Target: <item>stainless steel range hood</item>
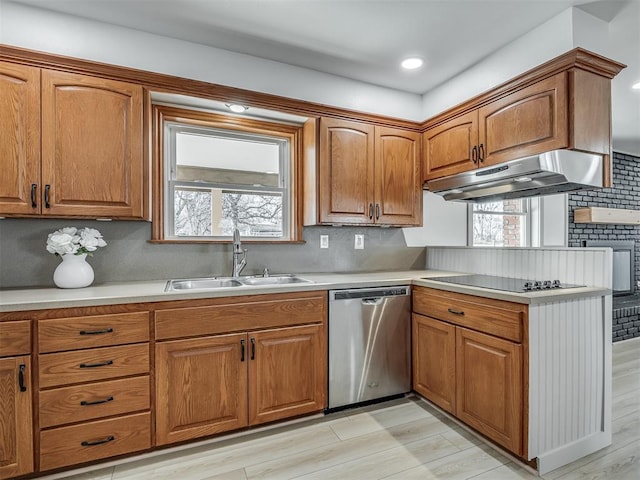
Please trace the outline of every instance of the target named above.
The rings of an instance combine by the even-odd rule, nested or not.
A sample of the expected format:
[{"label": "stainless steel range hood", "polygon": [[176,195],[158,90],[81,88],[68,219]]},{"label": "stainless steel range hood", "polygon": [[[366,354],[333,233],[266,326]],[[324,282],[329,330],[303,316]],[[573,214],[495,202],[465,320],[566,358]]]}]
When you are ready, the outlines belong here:
[{"label": "stainless steel range hood", "polygon": [[429,190],[442,196],[447,200],[465,201],[472,202],[536,196],[586,189],[603,188],[603,156],[568,150],[555,150],[538,155],[519,159],[446,177],[428,181],[426,186]]}]

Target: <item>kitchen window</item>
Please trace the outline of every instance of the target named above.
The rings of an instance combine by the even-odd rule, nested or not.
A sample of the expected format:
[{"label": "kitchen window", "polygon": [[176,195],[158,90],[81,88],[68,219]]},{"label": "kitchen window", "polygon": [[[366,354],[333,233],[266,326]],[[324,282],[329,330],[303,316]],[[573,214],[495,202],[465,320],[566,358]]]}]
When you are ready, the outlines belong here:
[{"label": "kitchen window", "polygon": [[297,206],[295,202],[296,180],[299,170],[296,165],[300,127],[296,126],[168,107],[156,106],[156,131],[160,138],[155,142],[162,152],[162,215],[155,215],[161,218],[163,228],[154,228],[156,240],[175,241],[228,241],[237,227],[244,240],[277,242],[298,240]]},{"label": "kitchen window", "polygon": [[492,202],[474,203],[469,206],[469,246],[514,247],[526,247],[531,246],[532,216],[532,208],[531,199],[511,199]]}]

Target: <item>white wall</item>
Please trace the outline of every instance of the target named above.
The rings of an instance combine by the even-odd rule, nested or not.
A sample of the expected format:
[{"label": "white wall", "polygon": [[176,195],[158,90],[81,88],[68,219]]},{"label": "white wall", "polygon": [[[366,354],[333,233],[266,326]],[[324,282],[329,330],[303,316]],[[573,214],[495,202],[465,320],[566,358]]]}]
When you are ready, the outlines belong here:
[{"label": "white wall", "polygon": [[440,196],[424,190],[423,195],[423,227],[409,228],[403,229],[405,240],[408,246],[467,246],[467,204],[462,202],[447,202]]},{"label": "white wall", "polygon": [[178,76],[361,111],[417,121],[422,121],[421,95],[402,92],[307,69],[162,36],[150,34],[131,29],[11,3],[0,0],[0,44],[9,45]]}]

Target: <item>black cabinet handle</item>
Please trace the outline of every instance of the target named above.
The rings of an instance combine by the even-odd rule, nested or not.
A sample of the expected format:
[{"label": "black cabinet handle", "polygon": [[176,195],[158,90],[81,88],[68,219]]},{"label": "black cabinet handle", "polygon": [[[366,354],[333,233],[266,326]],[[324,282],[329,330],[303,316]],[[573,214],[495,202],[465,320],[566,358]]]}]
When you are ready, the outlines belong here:
[{"label": "black cabinet handle", "polygon": [[25,375],[26,365],[22,363],[19,367],[18,378],[19,388],[20,392],[25,392],[27,391],[27,387],[25,383]]},{"label": "black cabinet handle", "polygon": [[37,189],[37,184],[33,183],[31,186],[31,204],[32,208],[36,208],[37,206],[37,199],[36,195]]},{"label": "black cabinet handle", "polygon": [[484,160],[485,153],[484,150],[484,145],[482,144],[480,144],[479,149],[479,161],[482,163]]},{"label": "black cabinet handle", "polygon": [[376,213],[376,219],[377,221],[380,217],[380,205],[378,204],[377,203],[375,207]]},{"label": "black cabinet handle", "polygon": [[477,146],[473,146],[471,150],[471,158],[474,164],[477,164],[478,160],[478,150]]},{"label": "black cabinet handle", "polygon": [[89,441],[83,441],[81,442],[81,446],[87,447],[88,446],[94,446],[107,443],[115,440],[114,436],[111,435],[101,440]]},{"label": "black cabinet handle", "polygon": [[241,362],[244,362],[245,360],[245,340],[243,339],[240,340],[241,348]]},{"label": "black cabinet handle", "polygon": [[251,341],[251,360],[255,360],[255,340],[252,336]]},{"label": "black cabinet handle", "polygon": [[461,316],[465,314],[465,312],[463,311],[455,310],[451,308],[447,308],[448,312],[455,315],[461,315]]},{"label": "black cabinet handle", "polygon": [[113,328],[109,327],[108,328],[101,330],[85,331],[83,330],[78,333],[81,335],[95,335],[111,333],[114,331]]},{"label": "black cabinet handle", "polygon": [[114,396],[110,396],[106,398],[101,400],[91,401],[81,401],[80,404],[82,406],[88,406],[102,404],[110,402],[114,400]]},{"label": "black cabinet handle", "polygon": [[44,194],[45,208],[50,208],[50,188],[51,188],[49,184],[48,183],[45,187]]},{"label": "black cabinet handle", "polygon": [[108,360],[106,361],[97,363],[89,364],[82,363],[78,366],[81,368],[94,368],[112,365],[113,364],[113,360]]},{"label": "black cabinet handle", "polygon": [[369,206],[369,219],[373,219],[373,203],[370,203]]}]

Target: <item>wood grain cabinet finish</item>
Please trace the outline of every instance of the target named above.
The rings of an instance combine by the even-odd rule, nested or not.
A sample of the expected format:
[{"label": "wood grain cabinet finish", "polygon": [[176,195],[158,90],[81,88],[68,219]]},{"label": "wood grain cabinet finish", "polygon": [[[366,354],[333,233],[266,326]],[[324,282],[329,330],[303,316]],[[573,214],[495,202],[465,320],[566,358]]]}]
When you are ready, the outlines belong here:
[{"label": "wood grain cabinet finish", "polygon": [[40,173],[40,69],[32,67],[0,62],[0,134],[0,168],[2,172],[0,176],[0,214],[30,214],[39,212],[41,188]]},{"label": "wood grain cabinet finish", "polygon": [[[211,300],[212,305],[207,305],[159,310],[155,312],[157,342],[155,346],[156,398],[156,444],[161,445],[198,438],[241,428],[323,410],[326,406],[327,366],[326,326],[327,306],[326,292],[301,292],[271,296],[258,296],[233,299]],[[172,339],[179,333],[174,327],[182,324],[181,339]],[[245,331],[235,331],[244,326]]]},{"label": "wood grain cabinet finish", "polygon": [[15,321],[0,322],[0,357],[23,355],[31,355],[31,320],[19,320]]},{"label": "wood grain cabinet finish", "polygon": [[[317,185],[305,185],[317,189],[318,218],[307,219],[305,223],[384,225],[420,225],[422,221],[422,201],[420,151],[419,133],[393,128],[377,126],[363,123],[322,117],[319,122],[319,139],[317,175]],[[314,202],[313,196],[307,196],[307,201]]]},{"label": "wood grain cabinet finish", "polygon": [[526,439],[524,433],[529,414],[524,408],[527,388],[526,376],[527,366],[523,352],[527,349],[526,321],[527,309],[525,305],[422,287],[414,287],[413,304],[413,346],[414,390],[511,452],[521,457],[526,457]]},{"label": "wood grain cabinet finish", "polygon": [[247,409],[247,369],[248,355],[246,334],[233,334],[185,340],[175,340],[156,344],[156,444],[162,445],[214,434],[243,427],[248,424]]},{"label": "wood grain cabinet finish", "polygon": [[611,151],[611,107],[610,78],[581,69],[567,69],[484,103],[441,122],[437,122],[423,133],[424,164],[423,177],[425,181],[558,149],[571,149],[604,155],[608,161]]},{"label": "wood grain cabinet finish", "polygon": [[40,470],[48,470],[61,467],[89,462],[110,457],[148,449],[151,445],[150,412],[136,414],[46,430],[40,432]]},{"label": "wood grain cabinet finish", "polygon": [[30,473],[34,470],[33,451],[31,367],[31,356],[26,356],[0,358],[0,479],[7,479]]},{"label": "wood grain cabinet finish", "polygon": [[455,357],[456,343],[455,326],[418,314],[412,314],[413,366],[413,390],[442,408],[446,411],[455,414],[455,394],[456,390],[455,379],[456,372]]},{"label": "wood grain cabinet finish", "polygon": [[135,219],[144,219],[144,186],[142,89],[140,85],[83,75],[0,62],[0,127],[4,133],[0,139],[0,165],[4,174],[0,177],[0,214],[21,216],[28,215],[70,217],[101,217]]}]

